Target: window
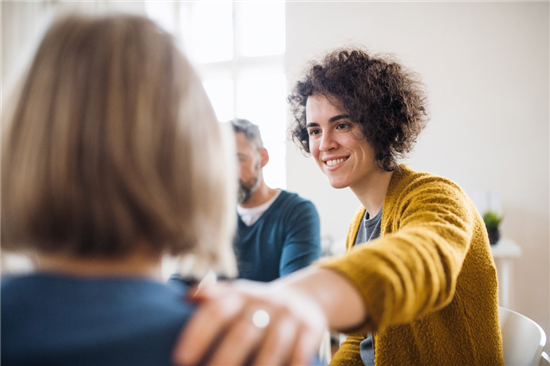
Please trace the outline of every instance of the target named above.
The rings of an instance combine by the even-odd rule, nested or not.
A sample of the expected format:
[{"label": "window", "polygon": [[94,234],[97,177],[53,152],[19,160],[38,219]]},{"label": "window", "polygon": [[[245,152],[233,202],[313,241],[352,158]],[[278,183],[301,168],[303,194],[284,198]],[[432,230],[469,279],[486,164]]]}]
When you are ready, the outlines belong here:
[{"label": "window", "polygon": [[145,3],[148,15],[177,37],[184,51],[196,67],[219,120],[227,121],[235,117],[248,119],[260,127],[264,143],[270,154],[270,161],[264,169],[264,178],[270,187],[286,188],[286,78],[284,70],[285,35],[285,2],[212,2],[204,1],[180,3]]}]

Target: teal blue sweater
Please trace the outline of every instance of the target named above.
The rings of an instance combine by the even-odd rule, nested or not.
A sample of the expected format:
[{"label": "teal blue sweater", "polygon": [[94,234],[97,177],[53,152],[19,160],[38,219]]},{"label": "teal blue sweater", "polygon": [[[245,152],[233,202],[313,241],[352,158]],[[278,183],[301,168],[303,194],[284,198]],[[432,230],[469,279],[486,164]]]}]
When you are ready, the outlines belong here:
[{"label": "teal blue sweater", "polygon": [[313,203],[295,194],[283,190],[273,203],[253,225],[249,227],[239,218],[237,233],[234,242],[234,248],[238,264],[239,278],[265,282],[273,280],[307,266],[320,257],[320,223],[318,213]]}]

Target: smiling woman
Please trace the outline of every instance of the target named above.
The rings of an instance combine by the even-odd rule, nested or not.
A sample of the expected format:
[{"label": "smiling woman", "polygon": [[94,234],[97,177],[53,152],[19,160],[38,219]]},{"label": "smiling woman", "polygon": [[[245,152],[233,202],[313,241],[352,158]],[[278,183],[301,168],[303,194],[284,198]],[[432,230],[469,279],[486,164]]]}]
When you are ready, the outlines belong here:
[{"label": "smiling woman", "polygon": [[308,139],[309,149],[315,160],[334,188],[343,188],[350,187],[357,195],[360,188],[374,186],[369,180],[376,182],[385,172],[377,168],[374,148],[364,137],[359,123],[352,122],[348,114],[340,108],[335,106],[322,94],[316,94],[308,98],[306,106]]},{"label": "smiling woman", "polygon": [[292,132],[293,138],[298,141],[306,152],[310,151],[309,140],[306,126],[309,122],[305,108],[309,96],[319,94],[326,98],[352,121],[358,123],[363,135],[376,151],[377,164],[385,170],[390,171],[397,167],[397,161],[411,151],[418,136],[427,123],[427,103],[422,84],[418,76],[387,56],[373,56],[365,52],[341,50],[326,55],[322,65],[317,65],[310,70],[305,80],[297,83],[295,91],[289,98],[296,120],[296,125]]},{"label": "smiling woman", "polygon": [[[326,266],[346,275],[362,291],[368,315],[358,334],[349,337],[335,356],[334,365],[362,362],[369,365],[402,364],[416,359],[415,364],[443,364],[454,357],[468,364],[477,364],[482,358],[488,364],[503,363],[496,307],[496,273],[479,214],[469,199],[456,184],[444,178],[413,171],[397,161],[412,150],[418,136],[427,123],[426,99],[420,78],[389,57],[374,55],[361,48],[332,51],[307,71],[303,80],[297,82],[293,94],[289,97],[295,117],[293,136],[306,152],[310,152],[334,188],[350,188],[362,204],[351,225],[347,241],[348,258],[326,262]],[[487,334],[486,355],[480,356],[475,349],[457,349],[443,353],[429,350],[429,337],[440,333],[443,328],[455,329],[458,333],[456,339],[437,336],[439,343],[461,344],[466,343],[483,344],[482,340],[468,339],[467,334]],[[465,306],[473,317],[486,321],[485,327],[474,330],[468,319],[460,315]],[[467,260],[469,252],[476,252],[475,258],[483,258],[483,265]],[[466,284],[470,277],[485,279],[473,287]],[[406,334],[420,334],[419,340],[411,343]],[[464,304],[464,297],[476,300],[477,304]],[[485,296],[474,296],[481,289],[487,292]],[[456,215],[457,222],[448,215]],[[397,285],[392,278],[403,284]]]},{"label": "smiling woman", "polygon": [[[301,270],[262,287],[242,283],[232,286],[210,287],[196,297],[204,303],[184,333],[177,357],[189,365],[215,340],[223,343],[214,356],[219,360],[231,359],[231,352],[242,357],[258,353],[262,360],[302,364],[314,341],[319,338],[319,323],[326,321],[331,329],[350,334],[332,359],[331,365],[478,365],[504,365],[498,315],[497,278],[484,223],[472,202],[457,184],[446,178],[413,170],[397,161],[411,150],[427,119],[423,89],[417,77],[389,58],[375,56],[358,47],[353,49],[337,50],[310,64],[302,80],[297,82],[290,100],[295,118],[292,135],[313,158],[334,188],[350,187],[361,204],[350,226],[346,244],[348,251],[344,256],[323,259],[311,268]],[[268,313],[270,321],[263,334],[244,339],[239,338],[242,319],[237,313],[259,308]],[[233,296],[240,302],[235,313],[222,312],[226,296]],[[293,335],[293,347],[288,345],[288,333]],[[201,337],[200,330],[206,330],[209,335]]]}]

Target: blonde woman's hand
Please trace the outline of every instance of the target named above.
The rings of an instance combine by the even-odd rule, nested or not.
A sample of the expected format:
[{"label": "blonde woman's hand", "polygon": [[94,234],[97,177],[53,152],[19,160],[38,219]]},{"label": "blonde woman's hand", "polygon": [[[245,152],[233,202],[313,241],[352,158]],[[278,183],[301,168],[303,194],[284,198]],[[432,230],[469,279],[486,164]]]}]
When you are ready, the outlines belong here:
[{"label": "blonde woman's hand", "polygon": [[311,297],[301,291],[274,283],[269,284],[240,280],[232,283],[223,283],[205,286],[197,291],[193,298],[198,302],[198,308],[182,332],[173,353],[173,360],[176,365],[222,365],[226,366],[237,365],[309,365],[318,351],[324,332],[327,328],[327,318],[320,305]]}]

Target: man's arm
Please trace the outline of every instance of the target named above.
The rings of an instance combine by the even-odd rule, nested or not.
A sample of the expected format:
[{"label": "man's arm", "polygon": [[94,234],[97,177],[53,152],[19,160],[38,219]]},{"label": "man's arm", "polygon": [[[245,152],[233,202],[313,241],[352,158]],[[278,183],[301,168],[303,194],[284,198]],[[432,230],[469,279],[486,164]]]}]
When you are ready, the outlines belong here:
[{"label": "man's arm", "polygon": [[291,208],[289,214],[285,218],[285,226],[286,233],[281,255],[279,270],[280,276],[284,276],[297,270],[308,266],[319,258],[321,253],[320,236],[320,221],[318,213],[314,205],[309,201],[304,200]]}]

